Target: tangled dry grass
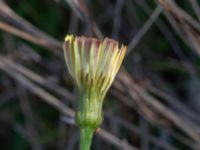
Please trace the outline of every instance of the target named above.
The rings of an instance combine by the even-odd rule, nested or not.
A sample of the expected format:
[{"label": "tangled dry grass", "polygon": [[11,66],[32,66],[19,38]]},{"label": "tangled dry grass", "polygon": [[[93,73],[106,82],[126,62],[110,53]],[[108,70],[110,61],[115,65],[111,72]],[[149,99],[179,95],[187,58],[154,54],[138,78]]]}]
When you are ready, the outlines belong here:
[{"label": "tangled dry grass", "polygon": [[[56,6],[54,11],[62,10],[62,19],[60,32],[58,38],[55,38],[18,14],[8,4],[13,1],[4,2],[0,0],[0,28],[1,32],[0,75],[0,128],[0,149],[33,149],[37,150],[50,149],[78,149],[77,145],[79,136],[73,120],[76,101],[76,94],[63,60],[62,45],[62,38],[68,33],[91,36],[101,38],[108,36],[128,44],[128,51],[124,66],[119,73],[107,97],[104,111],[105,118],[102,128],[98,130],[92,148],[98,150],[102,149],[147,150],[153,150],[164,149],[169,150],[200,149],[200,123],[199,110],[200,106],[199,99],[200,82],[199,78],[200,32],[200,15],[199,2],[195,0],[184,1],[185,5],[178,1],[168,0],[147,1],[143,0],[122,0],[110,1],[100,0],[94,1],[74,0],[59,1],[47,0],[43,6],[50,2]],[[14,143],[14,147],[10,143]]]}]

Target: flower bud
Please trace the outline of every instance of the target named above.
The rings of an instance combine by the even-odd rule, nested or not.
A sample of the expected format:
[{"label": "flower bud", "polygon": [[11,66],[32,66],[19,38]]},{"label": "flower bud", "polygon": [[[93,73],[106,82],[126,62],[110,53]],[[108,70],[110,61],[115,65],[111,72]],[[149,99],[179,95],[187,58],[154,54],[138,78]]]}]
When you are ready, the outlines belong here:
[{"label": "flower bud", "polygon": [[89,127],[95,130],[101,123],[102,119],[102,107],[104,98],[116,75],[120,67],[126,52],[127,47],[123,45],[119,46],[118,42],[108,38],[106,38],[103,40],[99,40],[95,38],[89,38],[81,36],[81,37],[71,35],[67,35],[63,44],[65,60],[70,74],[75,82],[78,90],[78,108],[76,112],[76,124],[81,128]]}]

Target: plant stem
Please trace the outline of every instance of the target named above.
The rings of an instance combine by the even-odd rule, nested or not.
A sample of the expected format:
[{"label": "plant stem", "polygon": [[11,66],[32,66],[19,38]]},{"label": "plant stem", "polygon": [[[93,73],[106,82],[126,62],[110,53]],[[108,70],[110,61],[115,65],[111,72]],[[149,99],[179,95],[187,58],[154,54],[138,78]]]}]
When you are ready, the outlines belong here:
[{"label": "plant stem", "polygon": [[90,127],[82,127],[80,130],[80,150],[90,150],[90,147],[91,145],[94,132],[94,129]]}]

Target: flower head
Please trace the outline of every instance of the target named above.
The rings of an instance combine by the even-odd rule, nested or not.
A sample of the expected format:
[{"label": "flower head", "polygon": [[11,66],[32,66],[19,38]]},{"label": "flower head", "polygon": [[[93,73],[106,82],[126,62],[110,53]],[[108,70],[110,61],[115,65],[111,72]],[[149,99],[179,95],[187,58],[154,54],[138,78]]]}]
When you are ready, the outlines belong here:
[{"label": "flower head", "polygon": [[72,35],[67,35],[65,39],[63,47],[64,47],[64,53],[67,66],[70,73],[79,88],[83,89],[91,87],[102,94],[105,94],[109,88],[113,81],[121,65],[123,58],[124,58],[127,47],[123,45],[120,48],[118,42],[108,38],[106,38],[103,40],[99,40],[95,38],[89,38],[81,36],[82,37],[75,37]]},{"label": "flower head", "polygon": [[127,47],[122,45],[120,48],[118,42],[111,39],[107,38],[103,40],[99,40],[94,38],[80,37],[75,37],[71,35],[66,36],[63,46],[64,48],[64,54],[66,62],[69,72],[76,83],[78,88],[78,108],[76,112],[76,123],[79,127],[81,132],[80,137],[80,147],[85,150],[88,150],[90,146],[92,137],[95,130],[102,122],[102,106],[104,97],[107,91],[111,85],[120,67],[126,51]]}]

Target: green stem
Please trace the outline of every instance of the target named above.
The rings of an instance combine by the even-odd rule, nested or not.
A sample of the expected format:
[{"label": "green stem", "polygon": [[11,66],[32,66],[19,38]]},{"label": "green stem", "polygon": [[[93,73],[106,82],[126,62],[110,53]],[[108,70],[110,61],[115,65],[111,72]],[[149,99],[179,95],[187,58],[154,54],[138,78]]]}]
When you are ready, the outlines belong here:
[{"label": "green stem", "polygon": [[90,150],[90,147],[91,145],[94,132],[94,131],[95,130],[90,127],[82,127],[80,130],[80,150]]}]

